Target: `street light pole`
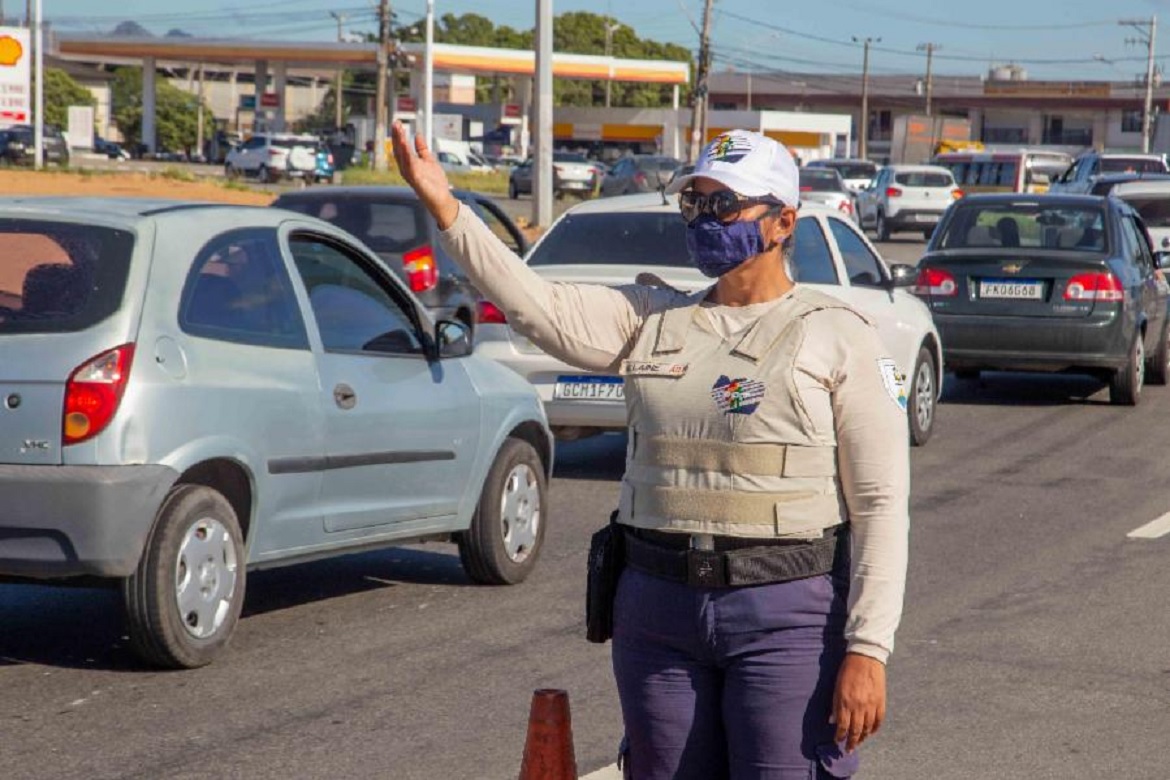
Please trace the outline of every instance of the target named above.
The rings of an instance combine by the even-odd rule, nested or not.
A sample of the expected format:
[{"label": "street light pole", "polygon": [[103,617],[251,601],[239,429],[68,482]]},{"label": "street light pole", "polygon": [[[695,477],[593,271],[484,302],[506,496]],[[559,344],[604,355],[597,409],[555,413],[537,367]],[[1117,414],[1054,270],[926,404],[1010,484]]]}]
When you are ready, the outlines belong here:
[{"label": "street light pole", "polygon": [[863,159],[867,157],[868,132],[869,120],[868,97],[869,51],[871,43],[882,41],[880,37],[876,38],[870,37],[860,38],[853,35],[852,39],[854,43],[862,43],[864,48],[861,102],[861,118],[859,132],[859,140],[858,157]]},{"label": "street light pole", "polygon": [[613,33],[622,26],[618,23],[613,23],[609,22],[607,17],[605,32],[605,55],[607,59],[608,72],[605,87],[605,107],[610,107],[611,103],[611,88],[613,72],[612,55],[612,43]]},{"label": "street light pole", "polygon": [[1153,86],[1155,67],[1156,35],[1156,14],[1148,20],[1120,20],[1119,25],[1132,27],[1138,31],[1141,37],[1137,39],[1127,39],[1126,43],[1145,43],[1147,47],[1147,65],[1145,81],[1145,92],[1142,121],[1142,153],[1148,153],[1150,149],[1151,135]]},{"label": "street light pole", "polygon": [[35,0],[35,10],[34,27],[35,75],[36,85],[34,98],[35,102],[34,114],[35,118],[34,129],[34,140],[35,168],[39,170],[43,167],[44,159],[44,49],[42,0]]},{"label": "street light pole", "polygon": [[[336,75],[335,90],[335,129],[339,131],[342,126],[344,117],[343,110],[343,82],[344,68],[338,68]],[[332,11],[329,13],[337,21],[337,39],[339,43],[344,43],[344,38],[343,26],[348,17],[348,15]]]},{"label": "street light pole", "polygon": [[427,0],[426,11],[426,25],[424,64],[424,83],[423,106],[424,110],[423,125],[423,136],[428,146],[433,148],[434,140],[434,124],[433,120],[434,98],[434,0]]},{"label": "street light pole", "polygon": [[387,136],[388,117],[387,92],[390,28],[391,17],[389,0],[380,0],[378,11],[379,19],[379,45],[377,55],[377,72],[375,122],[375,134],[373,155],[374,169],[379,170],[386,170],[386,161],[385,144]]}]

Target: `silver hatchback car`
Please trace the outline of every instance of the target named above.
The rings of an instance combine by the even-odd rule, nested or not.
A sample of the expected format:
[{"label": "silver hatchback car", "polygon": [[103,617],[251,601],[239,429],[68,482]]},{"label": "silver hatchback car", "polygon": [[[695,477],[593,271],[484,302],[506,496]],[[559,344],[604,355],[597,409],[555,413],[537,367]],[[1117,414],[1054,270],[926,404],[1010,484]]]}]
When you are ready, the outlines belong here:
[{"label": "silver hatchback car", "polygon": [[455,540],[468,577],[482,583],[516,583],[532,572],[546,530],[546,481],[551,469],[552,441],[540,402],[529,383],[494,362],[473,354],[464,324],[433,321],[392,271],[358,241],[327,223],[282,210],[110,199],[1,199],[0,209],[0,471],[0,577],[17,582],[97,577],[122,586],[132,648],[151,664],[190,668],[209,663],[230,638],[241,611],[246,571],[420,540]]}]

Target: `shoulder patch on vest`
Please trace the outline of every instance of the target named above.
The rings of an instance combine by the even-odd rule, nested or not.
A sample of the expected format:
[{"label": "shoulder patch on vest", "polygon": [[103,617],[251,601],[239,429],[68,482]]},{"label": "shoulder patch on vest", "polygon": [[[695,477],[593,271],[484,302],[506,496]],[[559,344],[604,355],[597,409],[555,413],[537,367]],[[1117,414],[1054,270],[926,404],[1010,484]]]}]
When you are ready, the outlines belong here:
[{"label": "shoulder patch on vest", "polygon": [[877,363],[883,384],[888,394],[901,410],[906,411],[908,406],[908,397],[906,387],[906,375],[900,372],[895,361],[889,358],[879,358]]},{"label": "shoulder patch on vest", "polygon": [[760,381],[743,377],[732,379],[722,374],[712,387],[711,395],[718,409],[725,414],[734,414],[751,415],[757,410],[766,393],[766,384]]}]

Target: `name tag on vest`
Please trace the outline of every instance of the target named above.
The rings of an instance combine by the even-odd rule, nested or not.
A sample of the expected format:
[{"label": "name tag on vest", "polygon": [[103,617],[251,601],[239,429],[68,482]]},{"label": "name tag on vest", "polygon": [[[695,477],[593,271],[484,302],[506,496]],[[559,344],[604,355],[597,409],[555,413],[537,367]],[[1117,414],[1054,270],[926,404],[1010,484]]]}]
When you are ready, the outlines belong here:
[{"label": "name tag on vest", "polygon": [[649,361],[623,360],[620,372],[623,376],[659,376],[675,378],[684,376],[688,370],[689,364],[685,364]]}]

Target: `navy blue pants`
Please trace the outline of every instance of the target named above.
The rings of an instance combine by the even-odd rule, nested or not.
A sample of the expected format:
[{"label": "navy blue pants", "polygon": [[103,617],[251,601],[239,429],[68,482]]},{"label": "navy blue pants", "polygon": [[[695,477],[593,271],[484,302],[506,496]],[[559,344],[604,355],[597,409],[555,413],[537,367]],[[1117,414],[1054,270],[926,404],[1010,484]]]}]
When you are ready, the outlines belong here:
[{"label": "navy blue pants", "polygon": [[627,568],[621,577],[616,598],[612,659],[627,735],[626,773],[632,780],[815,780],[850,777],[858,768],[858,753],[847,754],[834,742],[835,728],[829,721],[837,672],[845,654],[844,628],[848,582],[845,572],[762,586],[714,589],[676,583]]}]

